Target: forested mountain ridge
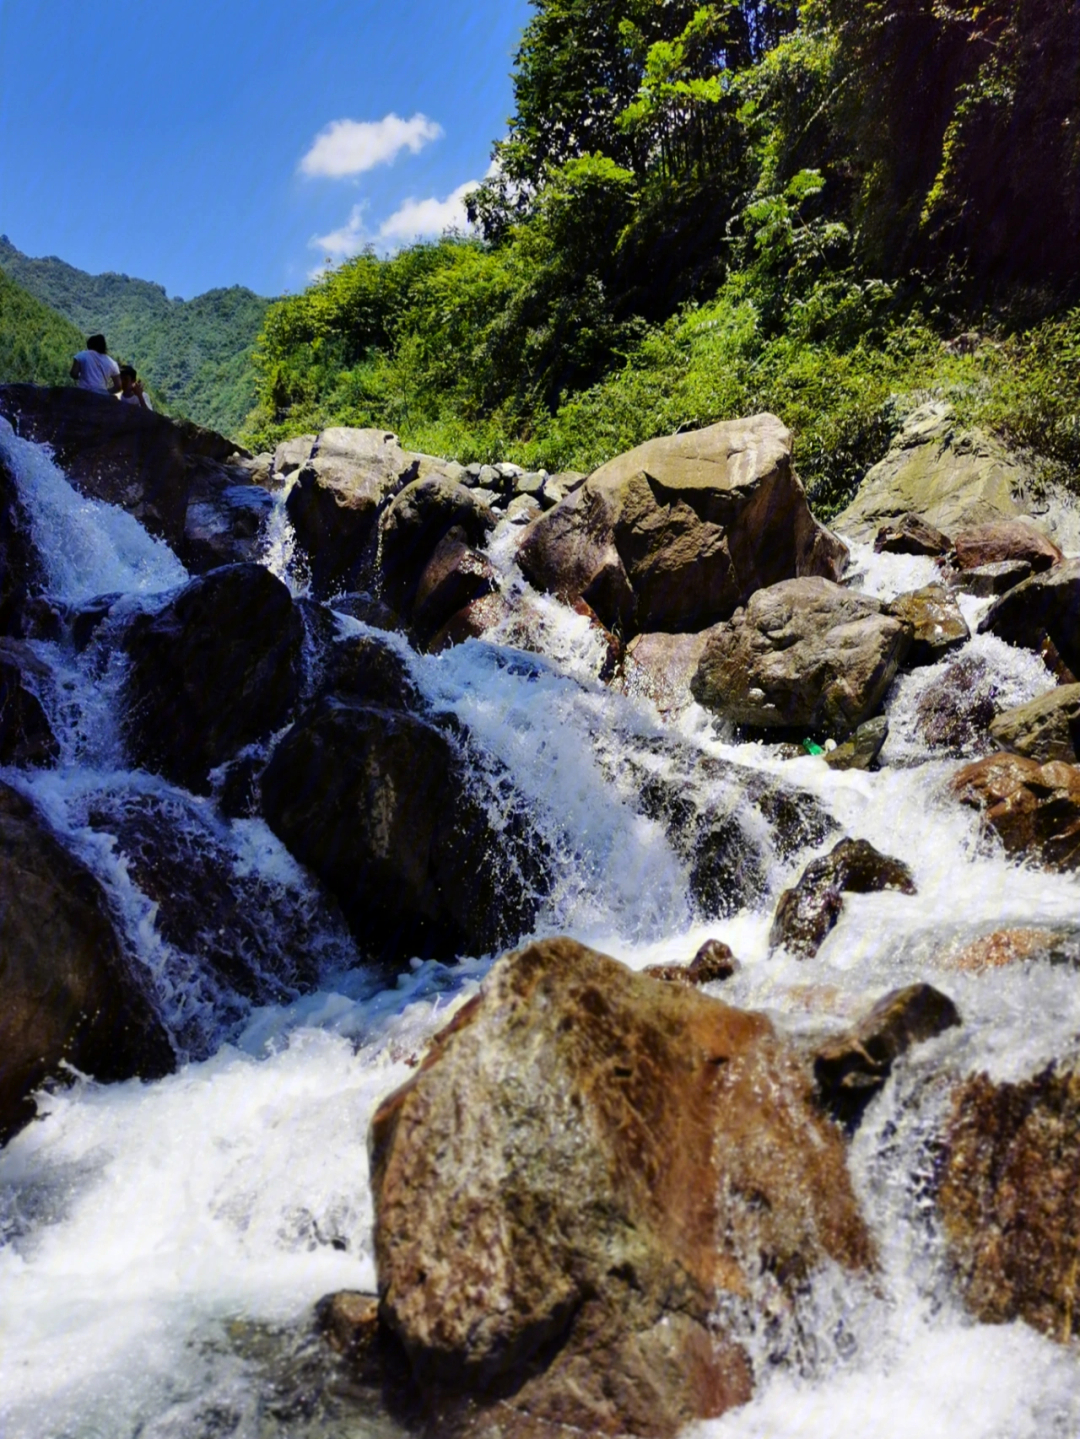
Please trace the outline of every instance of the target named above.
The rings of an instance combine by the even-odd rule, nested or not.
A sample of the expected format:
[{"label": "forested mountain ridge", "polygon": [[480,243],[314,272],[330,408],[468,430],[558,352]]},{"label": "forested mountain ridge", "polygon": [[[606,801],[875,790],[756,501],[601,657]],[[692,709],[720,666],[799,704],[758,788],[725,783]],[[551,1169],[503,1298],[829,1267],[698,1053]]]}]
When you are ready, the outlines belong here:
[{"label": "forested mountain ridge", "polygon": [[76,327],[23,288],[0,269],[0,381],[62,384],[67,382],[72,356],[82,346],[84,338]]},{"label": "forested mountain ridge", "polygon": [[836,508],[918,400],[934,392],[1074,477],[1080,461],[1080,0],[738,0],[708,6],[689,0],[537,0],[514,63],[515,115],[494,150],[497,171],[469,200],[478,238],[453,236],[382,259],[364,254],[270,309],[256,353],[260,400],[248,423],[254,443],[331,423],[387,425],[414,446],[469,459],[513,458],[530,465],[588,467],[651,435],[769,407],[795,429],[800,467],[822,509]]},{"label": "forested mountain ridge", "polygon": [[71,322],[80,332],[80,345],[88,333],[105,332],[112,354],[135,365],[148,384],[164,399],[171,410],[224,433],[235,433],[255,398],[249,351],[270,303],[242,286],[212,290],[189,301],[168,297],[161,285],[115,273],[91,275],[54,257],[34,259],[23,254],[5,236],[0,238],[0,269],[31,294]]}]

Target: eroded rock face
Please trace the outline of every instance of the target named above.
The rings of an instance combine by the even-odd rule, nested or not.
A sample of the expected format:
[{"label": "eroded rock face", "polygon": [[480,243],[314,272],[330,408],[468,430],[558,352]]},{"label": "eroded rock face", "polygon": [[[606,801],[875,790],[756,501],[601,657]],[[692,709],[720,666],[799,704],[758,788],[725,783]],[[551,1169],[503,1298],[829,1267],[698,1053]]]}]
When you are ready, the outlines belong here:
[{"label": "eroded rock face", "polygon": [[721,423],[696,432],[653,440],[601,466],[584,484],[532,525],[518,553],[522,569],[535,585],[565,599],[585,598],[606,625],[626,637],[641,631],[694,632],[728,616],[757,589],[798,575],[821,575],[838,580],[846,562],[846,547],[814,520],[791,463],[791,435],[773,415]]},{"label": "eroded rock face", "polygon": [[828,854],[810,862],[795,886],[783,892],[778,902],[769,937],[770,950],[781,946],[804,958],[814,955],[838,921],[843,908],[843,893],[870,893],[893,890],[909,895],[917,893],[909,868],[901,861],[882,854],[866,840],[846,839],[839,842]]},{"label": "eroded rock face", "polygon": [[737,723],[768,728],[797,728],[845,735],[874,714],[911,644],[911,629],[906,623],[885,613],[881,602],[819,578],[790,580],[758,591],[727,623],[716,626],[711,632],[690,689],[698,702]]},{"label": "eroded rock face", "polygon": [[1077,1256],[1080,1251],[1080,1208],[1075,1200],[1080,1186],[1080,1080],[1075,1061],[1054,1065],[1024,1082],[995,1084],[984,1073],[967,1079],[954,1094],[937,1204],[955,1274],[968,1309],[981,1322],[1002,1323],[1020,1318],[1050,1337],[1065,1343],[1077,1336],[1080,1316],[1075,1300]]},{"label": "eroded rock face", "polygon": [[292,852],[319,876],[338,900],[363,950],[390,963],[401,963],[417,953],[444,958],[485,953],[526,933],[550,881],[544,847],[531,832],[521,807],[503,800],[502,829],[497,831],[468,786],[468,767],[460,746],[426,719],[341,696],[327,696],[298,722],[277,747],[261,781],[266,820]]},{"label": "eroded rock face", "polygon": [[251,564],[214,569],[190,584],[156,616],[138,616],[123,639],[131,663],[125,694],[128,744],[136,761],[199,793],[208,790],[208,773],[246,745],[268,735],[285,723],[299,696],[302,623],[286,586],[262,566]]},{"label": "eroded rock face", "polygon": [[979,633],[989,632],[1011,644],[1019,645],[1039,653],[1062,683],[1080,682],[1080,559],[1062,563],[1017,585],[997,600],[979,625]]},{"label": "eroded rock face", "polygon": [[31,1093],[66,1062],[104,1082],[139,1076],[157,1079],[176,1067],[172,1047],[149,1002],[129,974],[109,914],[105,893],[90,871],[64,847],[33,805],[8,786],[0,784],[0,982],[4,997],[0,1009],[0,1139],[5,1139],[34,1115]]},{"label": "eroded rock face", "polygon": [[916,591],[902,594],[888,604],[885,611],[912,627],[912,640],[905,662],[911,666],[936,664],[945,654],[963,644],[970,638],[970,632],[955,598],[941,585],[933,584]]},{"label": "eroded rock face", "polygon": [[1068,871],[1080,866],[1080,768],[1058,761],[1042,764],[1019,755],[999,754],[975,761],[958,772],[951,781],[951,792],[964,804],[982,811],[983,822],[1000,838],[1007,853],[1037,859],[1049,867]]},{"label": "eroded rock face", "polygon": [[564,1424],[592,1433],[668,1438],[694,1419],[714,1416],[751,1396],[749,1360],[715,1317],[723,1294],[753,1301],[756,1276],[765,1268],[789,1288],[827,1257],[852,1270],[872,1263],[872,1246],[852,1194],[839,1134],[813,1112],[806,1069],[764,1016],[738,1011],[685,985],[658,983],[566,938],[536,944],[497,963],[478,995],[437,1038],[415,1078],[383,1103],[373,1121],[370,1143],[381,1317],[405,1345],[418,1381],[464,1388],[497,1408],[500,1434],[538,1433],[529,1425]]},{"label": "eroded rock face", "polygon": [[1063,685],[1027,703],[998,715],[990,725],[989,735],[1001,748],[1042,763],[1060,761],[1075,765],[1080,757],[1080,684]]}]

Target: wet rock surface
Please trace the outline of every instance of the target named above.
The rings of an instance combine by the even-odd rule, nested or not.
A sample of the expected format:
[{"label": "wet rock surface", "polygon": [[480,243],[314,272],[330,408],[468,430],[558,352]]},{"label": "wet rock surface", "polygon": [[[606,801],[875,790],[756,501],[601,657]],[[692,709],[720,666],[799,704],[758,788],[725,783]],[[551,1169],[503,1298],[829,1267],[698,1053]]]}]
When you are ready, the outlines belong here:
[{"label": "wet rock surface", "polygon": [[937,663],[949,652],[964,644],[970,637],[970,631],[955,599],[943,585],[933,584],[919,590],[902,594],[887,604],[885,611],[911,627],[912,641],[904,662],[909,666],[931,665]]},{"label": "wet rock surface", "polygon": [[885,716],[878,716],[859,725],[850,738],[829,751],[825,752],[822,757],[829,768],[837,771],[852,770],[868,770],[872,768],[888,736],[888,723]]},{"label": "wet rock surface", "polygon": [[643,972],[650,977],[670,982],[700,985],[721,982],[733,977],[738,971],[739,965],[730,947],[722,941],[712,939],[705,941],[688,965],[667,964],[648,966]]},{"label": "wet rock surface", "polygon": [[1080,681],[1080,560],[1068,560],[1041,574],[1034,575],[1005,594],[993,605],[978,627],[980,633],[991,633],[1011,644],[1018,645],[1041,654],[1049,667],[1064,684]]},{"label": "wet rock surface", "polygon": [[453,532],[453,538],[463,545],[475,547],[483,544],[495,523],[490,508],[468,488],[442,476],[434,475],[410,483],[394,498],[381,522],[381,543],[380,566],[385,595],[390,603],[403,613],[410,614],[418,599],[418,588],[440,542]]},{"label": "wet rock surface", "polygon": [[131,663],[126,688],[127,739],[136,761],[197,792],[207,792],[209,772],[244,746],[270,734],[285,722],[299,697],[302,623],[286,586],[259,565],[237,565],[214,570],[196,580],[154,616],[138,616],[123,639]]},{"label": "wet rock surface", "polygon": [[630,697],[649,699],[663,717],[674,716],[687,708],[694,700],[689,687],[700,662],[709,631],[703,631],[697,634],[644,633],[637,636],[627,646],[623,674],[623,689]]},{"label": "wet rock surface", "polygon": [[1060,761],[1075,765],[1080,758],[1080,684],[1061,686],[1025,704],[999,714],[989,726],[990,737],[1001,748],[1042,763]]},{"label": "wet rock surface", "polygon": [[806,1069],[763,1016],[737,1011],[684,985],[658,983],[568,939],[538,943],[499,962],[474,998],[437,1038],[414,1080],[383,1102],[373,1121],[370,1140],[381,1319],[405,1345],[417,1383],[467,1391],[481,1407],[476,1433],[534,1434],[544,1425],[667,1439],[695,1419],[715,1416],[750,1397],[749,1360],[716,1316],[723,1293],[753,1302],[755,1276],[765,1267],[791,1289],[826,1258],[854,1270],[873,1263],[873,1248],[852,1194],[839,1135],[814,1114]]},{"label": "wet rock surface", "polygon": [[40,564],[31,536],[30,523],[20,499],[16,482],[5,463],[0,458],[0,633],[20,637],[27,632],[23,614],[40,579]]},{"label": "wet rock surface", "polygon": [[874,714],[911,644],[909,625],[885,613],[881,602],[819,578],[794,579],[760,590],[727,622],[712,629],[690,688],[698,702],[738,724],[774,729],[795,727],[844,736]]},{"label": "wet rock surface", "polygon": [[24,767],[47,767],[55,762],[59,754],[59,746],[36,691],[36,686],[49,684],[51,674],[49,667],[40,660],[27,643],[0,637],[0,764]]},{"label": "wet rock surface", "polygon": [[104,1082],[133,1077],[158,1078],[175,1068],[173,1049],[148,999],[133,978],[114,929],[105,892],[86,866],[67,850],[33,804],[6,784],[0,784],[0,980],[4,997],[0,1009],[0,1140],[5,1139],[35,1114],[30,1094],[50,1077],[62,1077],[64,1062]]},{"label": "wet rock surface", "polygon": [[1075,1201],[1080,1184],[1080,1080],[1075,1061],[1054,1064],[1032,1078],[1016,1083],[994,1083],[985,1073],[971,1077],[956,1089],[944,1143],[937,1207],[955,1277],[969,1311],[982,1322],[1003,1324],[1021,1318],[1045,1335],[1064,1343],[1076,1337],[1080,1320],[1076,1294],[1080,1240],[1080,1208]]},{"label": "wet rock surface", "polygon": [[607,626],[626,637],[642,631],[697,631],[729,615],[758,588],[799,575],[840,576],[846,562],[846,547],[814,520],[791,463],[791,435],[774,416],[762,415],[646,443],[598,468],[583,485],[531,526],[518,554],[523,571],[534,584],[565,599],[585,598]]},{"label": "wet rock surface", "polygon": [[984,753],[994,747],[989,735],[990,726],[1001,709],[996,676],[983,657],[963,655],[950,662],[942,674],[922,692],[917,703],[916,722],[919,734],[928,747],[957,756]]},{"label": "wet rock surface", "polygon": [[952,542],[947,535],[916,514],[908,513],[881,526],[874,540],[874,552],[929,556],[934,557],[947,555],[952,547]]},{"label": "wet rock surface", "polygon": [[838,922],[842,911],[844,892],[862,894],[893,890],[910,896],[917,892],[909,868],[903,862],[880,853],[866,840],[844,839],[828,853],[810,862],[795,886],[785,891],[779,899],[769,937],[769,949],[784,948],[801,957],[812,957]]},{"label": "wet rock surface", "polygon": [[1019,755],[997,754],[977,761],[961,769],[951,780],[950,791],[961,803],[980,811],[984,825],[1000,839],[1008,855],[1028,858],[1054,869],[1073,870],[1080,866],[1080,768],[1058,761],[1042,764]]},{"label": "wet rock surface", "polygon": [[496,573],[490,562],[467,542],[465,529],[455,526],[437,544],[419,579],[412,607],[412,625],[422,644],[431,639],[462,609],[496,589]]},{"label": "wet rock surface", "polygon": [[1029,578],[1033,573],[1031,565],[1023,560],[1006,560],[986,564],[962,571],[949,571],[947,578],[950,587],[978,598],[991,598],[1005,594]]}]

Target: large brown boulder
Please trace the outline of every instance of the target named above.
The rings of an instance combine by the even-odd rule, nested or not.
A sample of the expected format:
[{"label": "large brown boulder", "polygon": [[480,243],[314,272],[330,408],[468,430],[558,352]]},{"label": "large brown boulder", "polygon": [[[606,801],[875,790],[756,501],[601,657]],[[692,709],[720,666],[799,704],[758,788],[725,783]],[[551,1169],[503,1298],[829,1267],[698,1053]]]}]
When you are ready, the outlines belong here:
[{"label": "large brown boulder", "polygon": [[515,940],[528,930],[550,882],[543,847],[529,829],[521,806],[508,805],[496,830],[481,799],[470,786],[469,768],[461,745],[425,718],[344,695],[327,696],[298,722],[277,747],[262,779],[263,806],[268,823],[295,855],[317,874],[337,899],[364,951],[396,965],[419,953],[450,959],[462,953],[478,954]]},{"label": "large brown boulder", "polygon": [[1056,760],[1042,765],[1036,761],[1014,754],[995,754],[964,767],[951,779],[951,792],[964,804],[982,811],[983,823],[1000,838],[1007,853],[1037,860],[1054,869],[1071,870],[1080,867],[1080,768]]},{"label": "large brown boulder", "polygon": [[1034,573],[1046,571],[1064,558],[1062,551],[1046,535],[1029,520],[1001,520],[974,526],[959,531],[954,539],[955,563],[958,569],[965,571],[992,564],[1019,562],[1028,564]]},{"label": "large brown boulder", "polygon": [[519,564],[532,583],[565,599],[585,598],[607,626],[626,636],[642,631],[694,632],[727,617],[758,589],[795,576],[819,575],[838,580],[846,562],[846,547],[813,519],[792,463],[790,434],[775,416],[762,415],[650,441],[600,467],[576,490],[531,526],[519,551]]},{"label": "large brown boulder", "polygon": [[1058,760],[1075,765],[1080,759],[1080,683],[1060,686],[1024,704],[999,714],[991,723],[989,729],[990,737],[1001,748],[1042,763]]},{"label": "large brown boulder", "polygon": [[1075,1062],[1054,1064],[1033,1078],[1016,1083],[994,1083],[985,1073],[969,1078],[956,1089],[944,1143],[937,1206],[955,1275],[969,1311],[983,1323],[1004,1323],[1020,1318],[1048,1336],[1065,1343],[1077,1337],[1080,1314],[1075,1301],[1080,1246],[1080,1077]]},{"label": "large brown boulder", "polygon": [[380,1316],[406,1347],[418,1383],[470,1390],[504,1437],[573,1431],[667,1439],[695,1419],[715,1416],[751,1397],[751,1363],[720,1317],[724,1300],[753,1305],[761,1274],[768,1272],[793,1304],[796,1289],[817,1266],[830,1260],[855,1271],[873,1263],[873,1247],[854,1198],[839,1132],[814,1113],[808,1069],[763,1015],[739,1011],[686,985],[654,981],[568,939],[540,942],[498,961],[476,996],[436,1038],[416,1077],[384,1102],[373,1119],[370,1144]]},{"label": "large brown boulder", "polygon": [[690,689],[698,702],[736,723],[769,728],[800,728],[844,735],[873,715],[911,645],[911,626],[885,612],[882,601],[846,589],[823,578],[800,578],[759,590],[729,621],[712,629]]},{"label": "large brown boulder", "polygon": [[123,638],[130,664],[125,690],[126,733],[134,761],[198,792],[207,791],[209,771],[225,762],[244,746],[272,733],[286,722],[299,696],[302,622],[286,586],[260,565],[248,564],[214,569],[188,585],[156,615],[139,615]]},{"label": "large brown boulder", "polygon": [[31,802],[6,785],[0,784],[0,1059],[0,1139],[6,1138],[34,1115],[31,1093],[51,1076],[61,1075],[64,1062],[102,1081],[160,1077],[176,1067],[172,1047],[149,1002],[128,969],[111,921],[105,893],[90,871],[64,847]]},{"label": "large brown boulder", "polygon": [[906,592],[887,604],[886,612],[909,625],[912,631],[912,642],[906,658],[908,666],[934,665],[951,650],[965,643],[970,637],[970,632],[955,598],[942,585],[932,584],[917,591]]},{"label": "large brown boulder", "polygon": [[910,870],[904,862],[883,854],[867,841],[848,838],[841,841],[827,854],[809,862],[795,887],[783,891],[778,902],[769,936],[770,949],[782,947],[801,957],[812,957],[838,921],[842,911],[844,893],[866,894],[890,890],[909,895],[917,893]]},{"label": "large brown boulder", "polygon": [[1062,682],[1080,682],[1080,559],[1062,563],[1015,586],[995,602],[978,627],[980,633],[990,632],[1008,643],[1038,652]]},{"label": "large brown boulder", "polygon": [[[420,600],[419,590],[429,565],[441,541],[450,535],[465,547],[482,545],[496,521],[488,505],[466,486],[440,475],[428,475],[409,484],[396,495],[380,522],[380,575],[385,594],[390,603],[403,613],[409,613]],[[464,595],[459,608],[479,595]],[[452,611],[446,611],[444,621],[449,618]],[[431,594],[425,589],[425,599]]]}]

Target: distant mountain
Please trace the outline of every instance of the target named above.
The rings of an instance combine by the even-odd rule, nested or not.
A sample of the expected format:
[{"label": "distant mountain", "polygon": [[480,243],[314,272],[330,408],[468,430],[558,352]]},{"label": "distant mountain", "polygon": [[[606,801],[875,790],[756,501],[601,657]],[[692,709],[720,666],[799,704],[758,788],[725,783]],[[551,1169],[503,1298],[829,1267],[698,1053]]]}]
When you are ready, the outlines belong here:
[{"label": "distant mountain", "polygon": [[71,322],[18,284],[0,269],[0,382],[30,382],[44,384],[60,384],[67,381],[73,354],[83,346],[85,336]]},{"label": "distant mountain", "polygon": [[110,352],[122,362],[130,362],[172,411],[227,434],[235,434],[256,398],[249,355],[269,301],[242,287],[212,290],[189,301],[169,298],[161,285],[115,273],[91,275],[53,257],[34,259],[21,253],[6,236],[0,236],[0,270],[28,292],[77,327],[79,348],[89,334],[100,331],[107,336]]}]

